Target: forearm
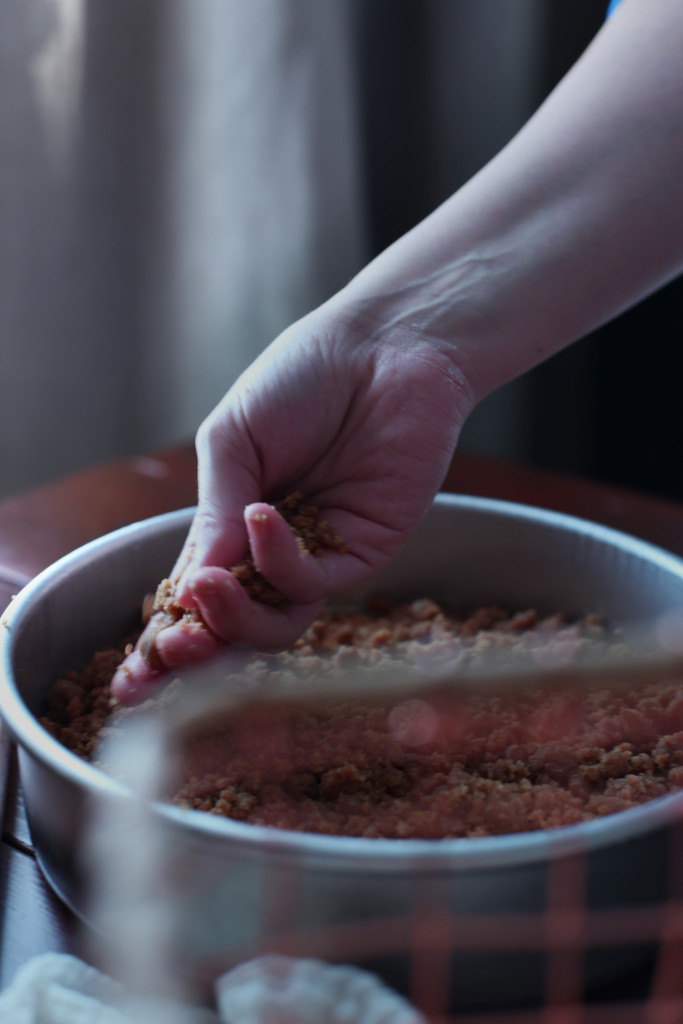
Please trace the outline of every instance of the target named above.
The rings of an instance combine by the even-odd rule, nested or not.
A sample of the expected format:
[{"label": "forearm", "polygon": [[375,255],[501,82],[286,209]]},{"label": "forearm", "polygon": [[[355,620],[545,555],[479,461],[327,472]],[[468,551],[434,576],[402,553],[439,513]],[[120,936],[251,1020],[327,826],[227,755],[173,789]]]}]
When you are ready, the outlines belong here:
[{"label": "forearm", "polygon": [[554,353],[647,294],[683,270],[683,4],[678,0],[624,0],[623,6],[528,124],[495,159],[433,214],[369,265],[334,301],[333,308],[356,311],[379,330],[408,329],[452,347],[476,399]]}]

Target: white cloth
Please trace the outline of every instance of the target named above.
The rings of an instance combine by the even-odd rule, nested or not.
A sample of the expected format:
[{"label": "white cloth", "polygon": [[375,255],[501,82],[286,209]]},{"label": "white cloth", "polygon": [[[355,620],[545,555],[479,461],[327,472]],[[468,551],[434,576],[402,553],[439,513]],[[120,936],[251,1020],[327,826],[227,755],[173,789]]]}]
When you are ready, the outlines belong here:
[{"label": "white cloth", "polygon": [[316,960],[266,956],[238,966],[218,980],[216,986],[218,1006],[223,1024],[425,1024],[424,1018],[413,1007],[369,973],[350,966],[331,966]]},{"label": "white cloth", "polygon": [[161,1000],[133,999],[112,979],[74,957],[61,954],[45,954],[32,959],[18,972],[9,988],[0,995],[0,1021],[4,1024],[144,1024],[219,1024],[219,1017],[208,1011],[184,1008]]},{"label": "white cloth", "polygon": [[31,961],[20,970],[9,988],[0,995],[0,1021],[4,1024],[425,1024],[424,1018],[403,999],[370,974],[353,967],[328,965],[319,961],[270,956],[247,962],[220,977],[216,984],[218,1016],[211,1011],[149,999],[132,999],[115,981],[74,957],[58,954],[46,954]]}]

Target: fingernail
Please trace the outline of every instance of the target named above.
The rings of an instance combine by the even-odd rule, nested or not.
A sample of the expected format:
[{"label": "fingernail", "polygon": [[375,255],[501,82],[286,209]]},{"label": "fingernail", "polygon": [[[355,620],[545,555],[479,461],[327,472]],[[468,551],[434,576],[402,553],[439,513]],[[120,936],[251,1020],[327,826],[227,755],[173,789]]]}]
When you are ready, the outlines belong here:
[{"label": "fingernail", "polygon": [[256,511],[256,506],[252,505],[245,508],[245,517],[249,522],[257,524],[268,522],[268,516],[264,513]]},{"label": "fingernail", "polygon": [[183,608],[187,610],[191,609],[195,607],[195,600],[193,594],[194,589],[192,577],[196,570],[193,568],[187,568],[180,578],[176,587],[176,593],[175,598],[177,603]]}]

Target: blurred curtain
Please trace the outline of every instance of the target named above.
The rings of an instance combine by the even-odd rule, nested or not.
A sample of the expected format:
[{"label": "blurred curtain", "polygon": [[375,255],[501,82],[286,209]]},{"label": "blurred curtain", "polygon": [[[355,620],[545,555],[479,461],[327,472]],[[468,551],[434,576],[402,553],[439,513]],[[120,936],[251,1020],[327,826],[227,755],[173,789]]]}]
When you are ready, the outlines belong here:
[{"label": "blurred curtain", "polygon": [[285,326],[343,283],[365,258],[353,100],[347,4],[326,0],[46,0],[3,0],[0,16],[0,340],[2,359],[0,386],[0,486],[6,492],[96,461],[191,437],[202,418],[256,353]]},{"label": "blurred curtain", "polygon": [[[429,211],[501,147],[538,104],[545,0],[302,0],[2,0],[0,21],[0,493],[8,493],[104,459],[140,452],[187,438],[244,367],[282,328],[335,291],[375,252]],[[503,397],[500,415],[509,423],[518,420]]]}]

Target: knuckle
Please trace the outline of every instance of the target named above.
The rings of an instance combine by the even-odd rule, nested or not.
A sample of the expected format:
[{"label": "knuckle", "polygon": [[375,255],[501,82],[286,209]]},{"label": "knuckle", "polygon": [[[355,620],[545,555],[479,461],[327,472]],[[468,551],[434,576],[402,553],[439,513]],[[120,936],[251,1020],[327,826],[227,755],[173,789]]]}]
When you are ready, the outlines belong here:
[{"label": "knuckle", "polygon": [[196,434],[195,445],[197,453],[200,458],[205,454],[212,452],[221,445],[224,434],[224,427],[213,412],[200,425]]},{"label": "knuckle", "polygon": [[205,498],[198,507],[193,524],[193,530],[200,533],[208,529],[212,529],[221,524],[222,516],[219,507]]}]

